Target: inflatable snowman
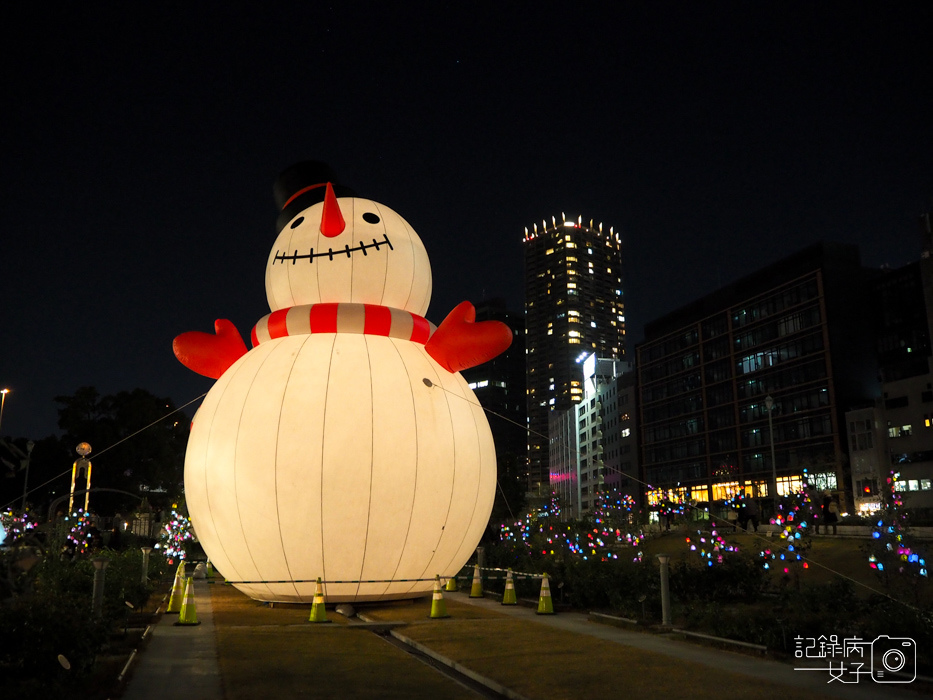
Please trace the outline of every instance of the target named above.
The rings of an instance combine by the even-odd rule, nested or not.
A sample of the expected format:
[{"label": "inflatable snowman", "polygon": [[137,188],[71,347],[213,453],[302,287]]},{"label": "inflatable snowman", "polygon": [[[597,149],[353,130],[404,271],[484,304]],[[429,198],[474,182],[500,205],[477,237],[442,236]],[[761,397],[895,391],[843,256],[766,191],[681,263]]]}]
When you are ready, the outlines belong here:
[{"label": "inflatable snowman", "polygon": [[250,351],[231,322],[218,319],[214,334],[190,331],[175,338],[174,353],[189,369],[217,379],[193,420],[185,462],[185,497],[197,535],[214,566],[243,593],[263,601],[312,602],[317,577],[323,579],[327,602],[380,600],[411,597],[430,592],[435,575],[452,576],[468,561],[486,527],[494,499],[496,464],[493,442],[482,407],[458,371],[490,360],[508,347],[513,334],[499,322],[474,323],[474,307],[463,301],[436,330],[424,317],[432,291],[431,265],[420,238],[402,217],[383,204],[347,195],[323,164],[303,163],[286,170],[276,184],[279,232],[266,264],[265,285],[271,312],[252,329]]}]

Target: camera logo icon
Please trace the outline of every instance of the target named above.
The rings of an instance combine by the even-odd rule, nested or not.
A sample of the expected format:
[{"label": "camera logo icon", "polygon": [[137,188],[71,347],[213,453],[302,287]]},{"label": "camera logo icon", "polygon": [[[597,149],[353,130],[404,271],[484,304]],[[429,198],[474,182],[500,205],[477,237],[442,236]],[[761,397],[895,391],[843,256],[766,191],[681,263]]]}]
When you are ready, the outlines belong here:
[{"label": "camera logo icon", "polygon": [[871,644],[871,671],[873,680],[880,683],[910,683],[916,678],[916,644],[914,640],[909,638],[893,638],[886,635],[878,635]]}]

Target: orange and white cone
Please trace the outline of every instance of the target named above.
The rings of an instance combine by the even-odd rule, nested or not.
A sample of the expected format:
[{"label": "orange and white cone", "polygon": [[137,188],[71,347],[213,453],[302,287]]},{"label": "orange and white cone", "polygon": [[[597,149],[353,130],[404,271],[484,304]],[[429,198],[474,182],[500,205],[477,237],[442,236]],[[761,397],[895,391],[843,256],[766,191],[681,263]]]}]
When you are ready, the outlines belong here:
[{"label": "orange and white cone", "polygon": [[548,577],[547,572],[543,576],[538,606],[536,612],[538,614],[554,614],[553,604],[550,592]]},{"label": "orange and white cone", "polygon": [[439,574],[436,578],[434,586],[431,609],[429,617],[433,619],[440,618],[447,618],[451,616],[446,611],[446,606],[441,588]]},{"label": "orange and white cone", "polygon": [[475,565],[471,591],[468,597],[473,598],[483,598],[483,592],[481,576],[479,564]]},{"label": "orange and white cone", "polygon": [[187,577],[184,598],[179,615],[179,619],[174,624],[177,626],[189,626],[201,624],[197,617],[194,596],[194,583],[192,577]]},{"label": "orange and white cone", "polygon": [[319,623],[325,623],[329,622],[326,615],[325,605],[321,579],[319,576],[316,583],[316,589],[313,601],[311,613],[309,619],[310,622]]},{"label": "orange and white cone", "polygon": [[501,605],[517,605],[517,599],[511,569],[508,569],[502,601]]}]

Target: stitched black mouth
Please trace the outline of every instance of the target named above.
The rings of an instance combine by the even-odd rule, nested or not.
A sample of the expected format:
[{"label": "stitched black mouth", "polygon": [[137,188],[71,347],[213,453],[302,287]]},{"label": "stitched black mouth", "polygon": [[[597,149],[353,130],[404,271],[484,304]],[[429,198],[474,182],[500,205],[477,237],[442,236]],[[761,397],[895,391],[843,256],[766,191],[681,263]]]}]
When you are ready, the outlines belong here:
[{"label": "stitched black mouth", "polygon": [[355,252],[360,251],[366,257],[368,249],[380,250],[381,246],[388,246],[389,250],[394,250],[392,245],[385,233],[382,241],[377,241],[374,237],[372,244],[361,243],[355,247],[345,246],[341,249],[328,248],[326,252],[321,252],[315,253],[312,246],[307,254],[299,254],[297,249],[292,254],[276,252],[273,262],[273,265],[279,262],[291,261],[293,265],[299,260],[307,260],[313,264],[315,258],[325,257],[332,261],[334,257],[344,255],[348,258]]}]

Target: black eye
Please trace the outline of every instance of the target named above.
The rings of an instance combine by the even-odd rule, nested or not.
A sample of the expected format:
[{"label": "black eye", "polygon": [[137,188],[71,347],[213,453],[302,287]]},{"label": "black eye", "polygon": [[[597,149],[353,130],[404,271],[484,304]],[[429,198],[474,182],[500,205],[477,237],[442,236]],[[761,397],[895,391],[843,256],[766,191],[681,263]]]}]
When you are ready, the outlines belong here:
[{"label": "black eye", "polygon": [[364,221],[368,223],[373,224],[379,223],[380,219],[376,214],[369,212],[364,213],[362,217]]},{"label": "black eye", "polygon": [[299,217],[291,224],[290,228],[293,229],[297,228],[304,220],[304,217]]}]

